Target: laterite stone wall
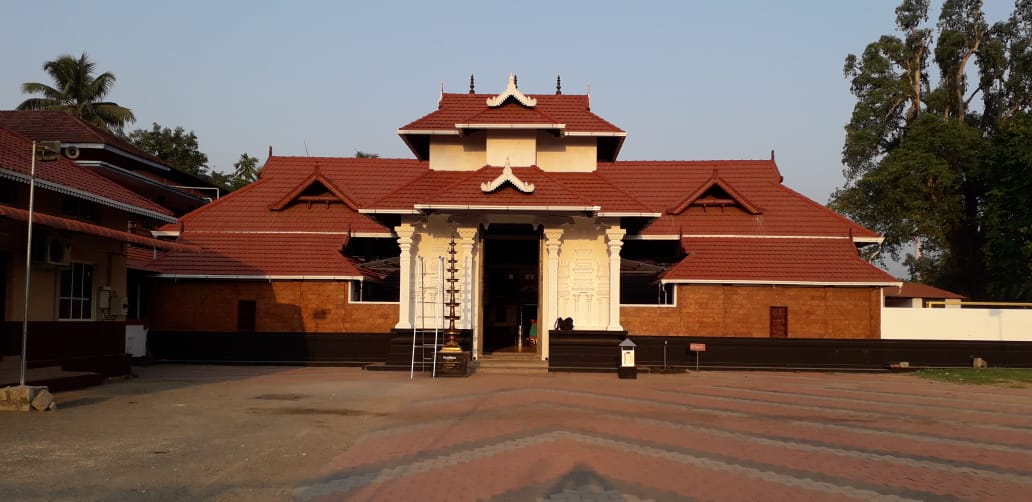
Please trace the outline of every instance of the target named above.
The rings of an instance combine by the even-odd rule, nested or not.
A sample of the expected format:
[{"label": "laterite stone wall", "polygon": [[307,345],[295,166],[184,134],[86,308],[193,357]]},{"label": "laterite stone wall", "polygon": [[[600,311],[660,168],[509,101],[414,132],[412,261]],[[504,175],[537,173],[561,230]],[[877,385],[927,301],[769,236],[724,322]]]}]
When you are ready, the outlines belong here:
[{"label": "laterite stone wall", "polygon": [[728,285],[691,285],[681,284],[676,286],[677,302],[676,306],[621,306],[621,324],[630,335],[751,337],[766,338],[770,336],[770,306],[788,307],[788,338],[879,339],[880,335],[881,296],[879,288],[869,287],[734,286]]},{"label": "laterite stone wall", "polygon": [[336,333],[347,332],[366,333],[389,332],[398,320],[398,304],[349,303],[348,282],[338,281],[157,281],[152,289],[150,329],[164,331],[232,332],[237,330],[239,300],[252,300],[256,303],[255,332],[301,332],[310,333],[327,332]]}]

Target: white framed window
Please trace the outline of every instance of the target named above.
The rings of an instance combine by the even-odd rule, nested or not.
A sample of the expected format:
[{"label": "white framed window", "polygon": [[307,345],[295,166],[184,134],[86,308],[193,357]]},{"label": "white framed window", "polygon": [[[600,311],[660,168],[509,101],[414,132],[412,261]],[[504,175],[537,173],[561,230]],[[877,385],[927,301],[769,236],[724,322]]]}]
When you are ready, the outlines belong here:
[{"label": "white framed window", "polygon": [[90,264],[74,263],[68,268],[60,269],[59,292],[59,307],[58,318],[72,320],[92,319],[93,303],[93,288],[94,266]]}]

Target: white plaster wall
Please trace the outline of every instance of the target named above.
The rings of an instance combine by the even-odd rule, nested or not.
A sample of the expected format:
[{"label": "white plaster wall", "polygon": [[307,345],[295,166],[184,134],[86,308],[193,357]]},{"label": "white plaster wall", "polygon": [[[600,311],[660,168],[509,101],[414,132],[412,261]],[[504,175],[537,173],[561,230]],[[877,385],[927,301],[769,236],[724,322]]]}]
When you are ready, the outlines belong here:
[{"label": "white plaster wall", "polygon": [[578,218],[574,224],[566,227],[563,236],[559,264],[557,317],[573,317],[576,329],[604,330],[608,326],[609,306],[609,264],[608,249],[603,231],[598,228],[591,219]]},{"label": "white plaster wall", "polygon": [[920,309],[904,308],[882,308],[881,339],[939,340],[1028,341],[1032,341],[1032,310],[1022,309],[988,309],[924,308]]},{"label": "white plaster wall", "polygon": [[540,132],[537,141],[537,164],[542,170],[552,172],[594,172],[597,168],[597,140],[593,138],[560,138],[548,132]]},{"label": "white plaster wall", "polygon": [[492,130],[487,133],[486,147],[487,151],[487,164],[494,166],[503,166],[508,161],[511,166],[530,166],[536,164],[536,146],[537,132],[532,130]]},{"label": "white plaster wall", "polygon": [[[453,256],[449,254],[450,242],[455,239],[456,278],[460,280],[456,284],[456,300],[461,303],[455,311],[461,317],[456,323],[457,329],[472,329],[472,302],[475,292],[473,281],[477,279],[475,269],[469,270],[475,266],[477,248],[474,246],[474,255],[471,260],[464,259],[461,240],[455,233],[454,227],[448,223],[446,215],[433,215],[422,228],[417,231],[412,251],[413,258],[414,278],[412,293],[413,316],[415,326],[421,328],[447,328],[447,320],[442,320],[442,316],[448,313],[443,303],[448,297],[447,289],[451,285],[445,280],[450,277],[448,260]],[[418,269],[421,256],[424,269],[421,276]]]},{"label": "white plaster wall", "polygon": [[430,141],[430,151],[429,166],[431,170],[450,171],[472,171],[480,168],[487,164],[486,151],[486,136],[482,133],[476,133],[471,135],[462,137],[456,136],[433,136]]}]

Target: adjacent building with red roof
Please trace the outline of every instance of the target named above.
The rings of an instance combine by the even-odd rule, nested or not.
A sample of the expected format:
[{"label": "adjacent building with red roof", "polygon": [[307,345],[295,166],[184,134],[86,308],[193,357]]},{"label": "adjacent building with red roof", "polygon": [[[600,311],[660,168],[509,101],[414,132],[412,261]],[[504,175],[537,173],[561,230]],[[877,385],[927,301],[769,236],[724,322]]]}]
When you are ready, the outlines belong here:
[{"label": "adjacent building with red roof", "polygon": [[[201,251],[198,247],[155,239],[147,229],[177,221],[172,210],[96,171],[69,158],[70,150],[59,141],[38,142],[0,125],[0,343],[0,357],[20,356],[22,332],[27,319],[30,333],[28,352],[30,365],[62,364],[103,371],[128,371],[125,355],[125,322],[132,306],[138,306],[130,277],[130,255],[156,256],[156,252],[173,250],[189,254]],[[9,374],[0,375],[0,384],[11,383]],[[65,117],[43,112],[46,117]],[[142,267],[149,259],[138,259]],[[110,365],[112,359],[124,362]]]},{"label": "adjacent building with red roof", "polygon": [[[199,254],[172,252],[157,260],[154,329],[169,334],[266,333],[333,334],[337,342],[359,335],[401,340],[423,330],[444,329],[458,333],[463,347],[477,357],[523,343],[532,320],[547,328],[558,318],[573,318],[576,332],[628,334],[633,337],[688,336],[835,338],[879,338],[882,289],[900,282],[859,257],[858,247],[878,243],[881,237],[784,186],[774,158],[762,160],[692,161],[619,161],[626,132],[592,112],[588,95],[522,93],[512,76],[502,93],[441,93],[437,109],[397,130],[414,155],[412,159],[269,157],[258,181],[161,229],[161,233],[205,250]],[[543,330],[532,350],[539,359],[550,359],[550,331]]]}]

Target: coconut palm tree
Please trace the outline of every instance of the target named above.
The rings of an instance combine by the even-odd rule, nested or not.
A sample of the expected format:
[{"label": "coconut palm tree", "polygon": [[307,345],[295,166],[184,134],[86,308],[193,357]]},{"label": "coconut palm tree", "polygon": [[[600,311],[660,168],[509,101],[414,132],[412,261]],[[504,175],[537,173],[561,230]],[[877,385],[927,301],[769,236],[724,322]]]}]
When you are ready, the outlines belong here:
[{"label": "coconut palm tree", "polygon": [[124,126],[135,121],[135,117],[130,109],[103,100],[113,86],[116,79],[113,73],[107,72],[94,76],[95,63],[89,59],[88,54],[84,53],[78,58],[66,54],[43,64],[43,70],[52,77],[55,86],[34,82],[30,82],[22,84],[22,92],[26,94],[35,94],[43,96],[24,100],[18,107],[19,110],[67,110],[82,119],[107,130],[121,131]]}]

